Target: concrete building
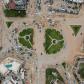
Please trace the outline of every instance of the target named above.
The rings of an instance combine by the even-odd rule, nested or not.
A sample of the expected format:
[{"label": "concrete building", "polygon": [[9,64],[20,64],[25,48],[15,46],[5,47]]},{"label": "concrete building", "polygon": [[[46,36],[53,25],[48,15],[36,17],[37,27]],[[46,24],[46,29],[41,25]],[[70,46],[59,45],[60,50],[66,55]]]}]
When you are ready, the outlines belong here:
[{"label": "concrete building", "polygon": [[10,9],[21,10],[26,10],[27,6],[27,1],[29,0],[3,0],[6,8]]},{"label": "concrete building", "polygon": [[75,59],[74,69],[73,67],[73,72],[75,77],[78,82],[78,84],[84,84],[84,76],[83,75],[84,71],[83,73],[84,69],[84,55],[80,55],[76,57],[78,58]]},{"label": "concrete building", "polygon": [[3,79],[3,80],[0,79],[1,80],[1,84],[23,84],[24,79],[25,81],[24,76],[24,69],[23,66],[22,68],[23,62],[13,58],[7,57],[9,58],[7,58],[1,62],[0,67],[0,74],[2,75]]},{"label": "concrete building", "polygon": [[84,3],[84,0],[69,0],[76,3]]}]

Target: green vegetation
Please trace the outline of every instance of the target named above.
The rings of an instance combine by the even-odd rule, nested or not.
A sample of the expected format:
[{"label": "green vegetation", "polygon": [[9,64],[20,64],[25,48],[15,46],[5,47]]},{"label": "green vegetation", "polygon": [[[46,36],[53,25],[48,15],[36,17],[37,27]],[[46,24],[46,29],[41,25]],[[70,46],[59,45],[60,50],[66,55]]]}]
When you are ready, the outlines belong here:
[{"label": "green vegetation", "polygon": [[24,79],[22,79],[23,84],[26,84]]},{"label": "green vegetation", "polygon": [[28,29],[24,29],[23,31],[19,33],[20,36],[24,36],[29,34],[32,33],[33,29],[29,28]]},{"label": "green vegetation", "polygon": [[[4,76],[0,73],[0,80],[3,80],[4,79]],[[1,82],[1,81],[0,81]],[[1,83],[0,83],[1,84]]]},{"label": "green vegetation", "polygon": [[2,49],[2,47],[0,47],[0,52]]},{"label": "green vegetation", "polygon": [[12,10],[4,9],[4,13],[6,17],[25,17],[26,15],[26,11],[24,10]]},{"label": "green vegetation", "polygon": [[13,22],[12,21],[8,21],[6,22],[8,29],[10,27]]},{"label": "green vegetation", "polygon": [[59,83],[60,81],[60,84],[64,83],[64,81],[62,77],[60,75],[58,71],[54,68],[47,68],[46,71],[46,84],[55,84],[50,82],[52,82],[58,80]]},{"label": "green vegetation", "polygon": [[45,33],[45,42],[44,46],[45,46],[46,53],[51,54],[57,53],[57,52],[61,50],[62,47],[63,49],[64,43],[63,36],[61,35],[59,31],[57,31],[54,29],[47,29]]},{"label": "green vegetation", "polygon": [[64,62],[63,61],[62,65],[65,69],[66,67],[66,63]]},{"label": "green vegetation", "polygon": [[33,29],[29,28],[28,29],[24,29],[23,31],[19,33],[19,37],[18,40],[19,38],[19,43],[20,43],[24,46],[28,48],[32,48],[33,42]]},{"label": "green vegetation", "polygon": [[81,25],[71,25],[71,27],[73,31],[75,36],[77,35],[81,27]]},{"label": "green vegetation", "polygon": [[80,63],[78,72],[80,75],[80,77],[84,79],[84,63]]}]

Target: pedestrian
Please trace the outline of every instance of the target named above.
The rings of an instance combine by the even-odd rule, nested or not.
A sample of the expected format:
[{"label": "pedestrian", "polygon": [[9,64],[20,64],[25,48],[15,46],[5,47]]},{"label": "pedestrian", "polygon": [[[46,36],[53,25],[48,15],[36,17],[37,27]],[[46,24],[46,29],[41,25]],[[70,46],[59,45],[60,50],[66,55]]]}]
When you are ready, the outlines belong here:
[{"label": "pedestrian", "polygon": [[41,51],[41,55],[43,55],[43,53]]}]

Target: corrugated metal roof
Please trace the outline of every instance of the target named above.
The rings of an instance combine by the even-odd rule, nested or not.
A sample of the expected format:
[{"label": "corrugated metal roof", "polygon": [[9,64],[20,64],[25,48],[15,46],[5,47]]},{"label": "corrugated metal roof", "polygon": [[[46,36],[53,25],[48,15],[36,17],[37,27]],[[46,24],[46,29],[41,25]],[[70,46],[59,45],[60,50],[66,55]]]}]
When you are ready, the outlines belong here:
[{"label": "corrugated metal roof", "polygon": [[15,3],[19,5],[22,5],[27,3],[27,0],[15,0]]},{"label": "corrugated metal roof", "polygon": [[69,0],[74,2],[83,3],[84,1],[84,0]]}]

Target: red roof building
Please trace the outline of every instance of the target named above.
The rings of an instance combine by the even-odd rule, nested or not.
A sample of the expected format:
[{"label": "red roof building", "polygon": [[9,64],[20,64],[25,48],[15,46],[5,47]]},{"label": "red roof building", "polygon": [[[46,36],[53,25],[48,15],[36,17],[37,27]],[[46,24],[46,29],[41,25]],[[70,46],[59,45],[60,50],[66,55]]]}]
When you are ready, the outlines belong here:
[{"label": "red roof building", "polygon": [[16,7],[16,2],[15,4],[14,0],[10,0],[8,4],[8,8],[11,9],[15,9]]}]

